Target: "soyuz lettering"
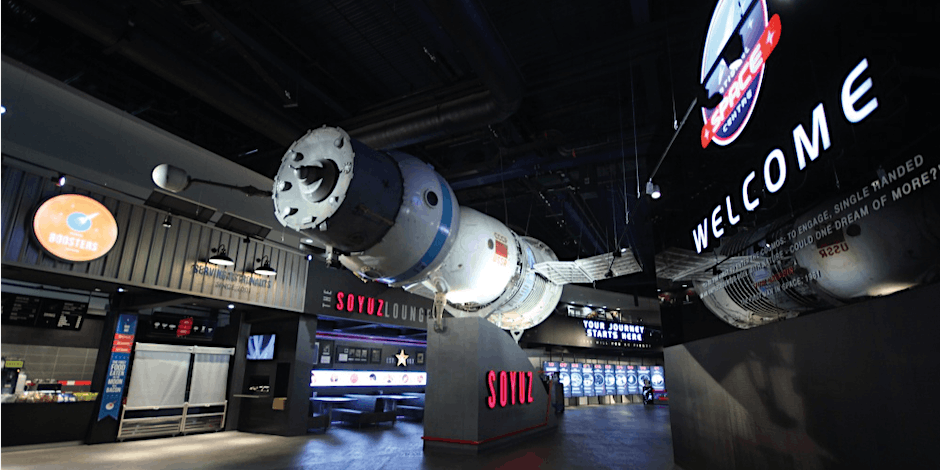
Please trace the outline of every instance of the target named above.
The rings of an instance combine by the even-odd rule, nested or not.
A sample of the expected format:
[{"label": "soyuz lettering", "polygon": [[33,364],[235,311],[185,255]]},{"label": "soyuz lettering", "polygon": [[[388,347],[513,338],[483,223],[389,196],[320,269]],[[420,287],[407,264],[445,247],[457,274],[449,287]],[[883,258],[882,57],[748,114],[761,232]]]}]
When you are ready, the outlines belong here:
[{"label": "soyuz lettering", "polygon": [[520,371],[498,371],[490,370],[487,374],[486,382],[488,391],[488,395],[486,404],[488,408],[493,409],[497,407],[505,408],[506,406],[528,404],[534,401],[532,394],[533,373]]},{"label": "soyuz lettering", "polygon": [[386,316],[385,307],[385,301],[379,297],[378,299],[354,294],[348,294],[341,291],[336,294],[337,303],[335,307],[337,311],[357,312],[363,314],[373,315],[381,317]]}]

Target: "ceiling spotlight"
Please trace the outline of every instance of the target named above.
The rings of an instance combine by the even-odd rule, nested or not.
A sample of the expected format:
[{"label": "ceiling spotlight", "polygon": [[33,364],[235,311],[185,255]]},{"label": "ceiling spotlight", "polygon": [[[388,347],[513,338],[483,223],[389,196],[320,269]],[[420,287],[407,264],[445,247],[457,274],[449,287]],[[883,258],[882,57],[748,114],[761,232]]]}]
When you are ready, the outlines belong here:
[{"label": "ceiling spotlight", "polygon": [[122,293],[126,291],[123,287],[118,287],[117,290],[118,293]]},{"label": "ceiling spotlight", "polygon": [[646,185],[646,193],[654,199],[659,199],[661,196],[661,192],[659,186],[653,183],[652,180],[649,180]]},{"label": "ceiling spotlight", "polygon": [[313,255],[311,254],[307,254],[306,256],[306,260],[308,261],[312,261],[313,259]]},{"label": "ceiling spotlight", "polygon": [[227,308],[230,310],[234,309],[235,308],[235,304],[228,304]]},{"label": "ceiling spotlight", "polygon": [[267,276],[272,276],[276,275],[276,271],[270,264],[270,259],[268,255],[264,255],[261,259],[256,259],[256,262],[260,262],[262,266],[254,268],[254,273],[257,274]]},{"label": "ceiling spotlight", "polygon": [[172,221],[169,213],[167,214],[166,214],[164,219],[162,223],[162,226],[166,228],[171,228],[172,226]]},{"label": "ceiling spotlight", "polygon": [[225,244],[220,244],[217,249],[212,249],[211,251],[216,254],[210,257],[208,261],[212,264],[223,266],[231,266],[235,264],[231,258],[227,256],[227,252]]},{"label": "ceiling spotlight", "polygon": [[60,173],[57,177],[53,177],[52,180],[55,183],[57,187],[63,187],[66,183],[67,179],[65,175]]}]

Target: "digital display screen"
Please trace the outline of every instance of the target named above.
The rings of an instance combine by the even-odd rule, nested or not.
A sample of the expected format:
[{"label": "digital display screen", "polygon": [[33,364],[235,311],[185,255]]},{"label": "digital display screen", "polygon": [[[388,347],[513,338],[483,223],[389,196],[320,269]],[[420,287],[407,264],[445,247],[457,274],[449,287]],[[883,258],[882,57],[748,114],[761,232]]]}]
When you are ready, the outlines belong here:
[{"label": "digital display screen", "polygon": [[274,359],[275,344],[276,334],[265,334],[263,335],[251,335],[248,340],[247,355],[247,360],[270,360]]},{"label": "digital display screen", "polygon": [[606,380],[604,372],[603,364],[593,364],[594,396],[601,396],[606,395],[606,385],[605,387]]},{"label": "digital display screen", "polygon": [[616,394],[614,366],[609,364],[604,365],[604,376],[605,390],[607,395],[614,395]]},{"label": "digital display screen", "polygon": [[[582,364],[576,363],[571,363],[570,368],[571,396],[574,397],[579,397],[586,396],[584,386],[585,388],[582,372]],[[592,380],[591,384],[593,384]]]},{"label": "digital display screen", "polygon": [[594,383],[594,379],[593,364],[581,364],[582,368],[583,392],[583,396],[596,396],[595,388]]},{"label": "digital display screen", "polygon": [[397,387],[408,386],[423,387],[427,383],[427,372],[411,372],[368,370],[364,371],[358,370],[312,370],[311,375],[310,387],[355,387],[359,386],[380,387]]},{"label": "digital display screen", "polygon": [[638,366],[637,373],[638,382],[638,386],[641,390],[642,387],[648,383],[651,383],[650,369],[649,366]]},{"label": "digital display screen", "polygon": [[652,366],[650,375],[652,384],[654,391],[660,392],[665,391],[664,375],[663,366]]},{"label": "digital display screen", "polygon": [[558,365],[559,382],[563,385],[564,395],[567,399],[572,396],[572,390],[569,364],[563,362]]},{"label": "digital display screen", "polygon": [[615,380],[616,394],[621,395],[627,394],[627,382],[626,367],[622,365],[616,365],[614,370]]},{"label": "digital display screen", "polygon": [[627,394],[639,394],[638,378],[636,366],[628,365],[630,366],[626,366],[626,374]]}]

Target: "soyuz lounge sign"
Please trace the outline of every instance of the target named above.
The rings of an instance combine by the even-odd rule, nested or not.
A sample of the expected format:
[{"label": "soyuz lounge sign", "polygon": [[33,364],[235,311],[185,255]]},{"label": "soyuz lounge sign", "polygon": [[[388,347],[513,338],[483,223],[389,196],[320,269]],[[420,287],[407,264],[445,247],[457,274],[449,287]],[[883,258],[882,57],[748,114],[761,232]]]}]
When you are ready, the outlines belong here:
[{"label": "soyuz lounge sign", "polygon": [[424,308],[387,301],[379,296],[370,296],[357,293],[342,291],[335,291],[325,288],[322,292],[321,307],[326,310],[323,314],[328,315],[330,311],[337,312],[343,312],[386,319],[418,323],[423,328],[426,324],[428,310]]},{"label": "soyuz lounge sign", "polygon": [[486,382],[488,390],[487,406],[490,410],[496,408],[497,404],[502,408],[511,405],[518,405],[528,404],[533,402],[532,390],[533,374],[531,371],[527,372],[519,371],[503,371],[497,372],[491,369],[487,374]]},{"label": "soyuz lounge sign", "polygon": [[33,218],[33,231],[40,245],[57,258],[68,261],[83,262],[95,260],[107,254],[116,242],[118,234],[117,224],[111,212],[98,201],[86,196],[75,194],[63,194],[49,199],[40,206]]}]

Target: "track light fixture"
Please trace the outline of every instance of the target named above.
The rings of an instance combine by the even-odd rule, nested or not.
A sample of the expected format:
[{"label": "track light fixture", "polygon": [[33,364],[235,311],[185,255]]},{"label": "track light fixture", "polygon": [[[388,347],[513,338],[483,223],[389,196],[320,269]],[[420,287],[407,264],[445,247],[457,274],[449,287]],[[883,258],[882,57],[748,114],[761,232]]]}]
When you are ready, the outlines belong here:
[{"label": "track light fixture", "polygon": [[661,196],[661,192],[659,186],[653,183],[652,180],[649,180],[646,185],[646,193],[654,199],[659,199]]},{"label": "track light fixture", "polygon": [[257,274],[267,276],[272,276],[276,275],[276,271],[270,264],[270,259],[268,255],[265,255],[261,258],[255,260],[261,264],[261,266],[254,269],[254,273]]},{"label": "track light fixture", "polygon": [[60,173],[57,177],[53,177],[52,180],[56,185],[56,186],[61,188],[62,187],[66,184],[67,180],[66,175]]},{"label": "track light fixture", "polygon": [[220,244],[218,248],[215,248],[210,251],[217,254],[210,257],[208,261],[212,264],[223,266],[231,266],[235,264],[233,260],[229,256],[228,258],[226,247],[224,244]]},{"label": "track light fixture", "polygon": [[171,217],[169,213],[167,213],[162,223],[162,226],[166,228],[171,228],[172,226],[172,221]]}]

